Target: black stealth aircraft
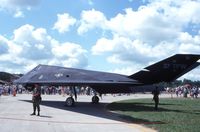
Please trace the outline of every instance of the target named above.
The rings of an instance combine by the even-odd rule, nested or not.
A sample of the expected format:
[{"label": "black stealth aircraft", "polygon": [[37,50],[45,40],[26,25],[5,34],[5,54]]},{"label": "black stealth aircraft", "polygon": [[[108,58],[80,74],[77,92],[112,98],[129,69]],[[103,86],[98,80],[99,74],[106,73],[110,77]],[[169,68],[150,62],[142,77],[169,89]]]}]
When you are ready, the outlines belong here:
[{"label": "black stealth aircraft", "polygon": [[[15,80],[15,83],[24,85],[28,86],[32,85],[36,83],[42,85],[71,86],[74,91],[75,97],[76,99],[76,93],[75,86],[87,86],[92,88],[100,94],[111,93],[129,93],[133,92],[135,88],[139,88],[143,86],[148,85],[155,84],[161,82],[170,82],[175,80],[184,74],[195,68],[200,64],[198,61],[200,59],[200,55],[190,54],[177,54],[172,56],[161,61],[151,65],[136,73],[129,76],[111,73],[94,71],[84,70],[80,69],[68,68],[55,66],[43,65],[39,65],[29,72],[17,80]],[[74,105],[74,101],[73,97],[68,97],[66,100],[66,105],[70,106]],[[99,103],[99,99],[96,95],[92,97],[92,103]]]}]

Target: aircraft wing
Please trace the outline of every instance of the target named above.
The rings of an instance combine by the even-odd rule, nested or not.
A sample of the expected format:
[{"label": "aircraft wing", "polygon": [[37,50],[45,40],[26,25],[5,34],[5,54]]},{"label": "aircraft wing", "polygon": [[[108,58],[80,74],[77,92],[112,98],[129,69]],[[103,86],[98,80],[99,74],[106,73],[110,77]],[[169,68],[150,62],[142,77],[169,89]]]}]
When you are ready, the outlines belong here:
[{"label": "aircraft wing", "polygon": [[129,85],[138,84],[138,82],[136,80],[128,78],[128,77],[123,75],[111,73],[101,72],[93,71],[78,69],[71,68],[67,68],[56,66],[42,65],[38,65],[38,66],[17,80],[15,80],[15,83],[26,84],[33,84],[37,83],[45,85],[47,84],[50,85],[66,85],[71,86],[69,85],[74,85],[78,86],[79,85],[83,86],[98,85]]}]

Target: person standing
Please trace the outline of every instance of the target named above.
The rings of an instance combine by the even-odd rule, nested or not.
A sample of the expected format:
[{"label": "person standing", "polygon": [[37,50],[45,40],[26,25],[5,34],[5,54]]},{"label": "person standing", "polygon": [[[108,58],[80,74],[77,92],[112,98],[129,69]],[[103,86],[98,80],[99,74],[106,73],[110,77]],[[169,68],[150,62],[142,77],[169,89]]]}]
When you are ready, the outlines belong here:
[{"label": "person standing", "polygon": [[3,92],[3,87],[4,86],[0,85],[0,98]]},{"label": "person standing", "polygon": [[38,84],[34,84],[33,95],[32,95],[33,109],[33,113],[30,115],[36,115],[36,108],[38,113],[37,116],[40,116],[40,110],[41,96],[41,89],[39,85]]},{"label": "person standing", "polygon": [[158,110],[159,99],[159,95],[160,93],[158,87],[156,85],[156,88],[152,91],[153,97],[153,99],[155,103],[155,108],[153,109]]}]

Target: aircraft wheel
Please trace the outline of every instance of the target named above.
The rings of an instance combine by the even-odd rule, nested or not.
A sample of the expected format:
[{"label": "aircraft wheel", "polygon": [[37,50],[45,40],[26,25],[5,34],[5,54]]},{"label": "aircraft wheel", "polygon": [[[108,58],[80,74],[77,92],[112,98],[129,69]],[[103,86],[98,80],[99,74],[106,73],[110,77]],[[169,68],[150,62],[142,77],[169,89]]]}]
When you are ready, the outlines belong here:
[{"label": "aircraft wheel", "polygon": [[94,104],[98,104],[99,102],[99,97],[97,96],[93,96],[92,99],[92,103]]},{"label": "aircraft wheel", "polygon": [[73,98],[73,97],[68,97],[66,100],[66,106],[72,107],[72,105],[73,107],[75,102]]}]

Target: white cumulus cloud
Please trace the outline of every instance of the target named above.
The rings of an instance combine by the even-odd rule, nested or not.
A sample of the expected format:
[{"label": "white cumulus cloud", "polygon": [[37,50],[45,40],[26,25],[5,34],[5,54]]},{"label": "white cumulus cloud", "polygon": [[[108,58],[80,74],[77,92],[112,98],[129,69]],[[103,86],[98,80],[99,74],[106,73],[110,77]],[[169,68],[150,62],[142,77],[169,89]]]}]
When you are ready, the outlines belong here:
[{"label": "white cumulus cloud", "polygon": [[[59,62],[55,61],[57,64],[60,63],[65,66],[68,67],[84,67],[86,66],[88,62],[87,63],[87,58],[86,53],[88,52],[79,45],[74,43],[67,42],[65,43],[54,45],[54,47],[52,48],[52,52],[57,59],[59,60],[61,59],[65,61],[61,61]],[[53,63],[52,61],[51,63]]]},{"label": "white cumulus cloud", "polygon": [[[199,26],[200,22],[199,19],[200,1],[179,0],[175,1],[171,0],[164,1],[158,0],[153,0],[149,4],[141,6],[136,10],[129,8],[125,9],[124,12],[120,13],[113,17],[108,19],[105,19],[100,23],[93,26],[89,24],[84,29],[82,33],[87,33],[88,30],[95,28],[99,28],[112,34],[112,37],[103,37],[98,39],[91,49],[92,55],[102,55],[107,56],[106,60],[111,63],[116,64],[124,64],[121,71],[128,72],[132,68],[126,66],[135,64],[140,65],[143,69],[142,65],[146,66],[164,58],[168,57],[176,53],[200,54],[200,46],[200,34],[190,34],[190,31],[187,31],[188,29],[192,31],[200,31]],[[107,17],[102,13],[103,18]],[[120,71],[119,67],[118,69],[113,71]],[[87,21],[85,17],[84,21]]]},{"label": "white cumulus cloud", "polygon": [[0,67],[0,71],[2,70],[12,72],[22,73],[32,69],[35,66],[39,64],[49,64],[70,67],[78,67],[80,68],[87,67],[88,63],[87,52],[88,51],[84,49],[78,44],[73,43],[69,42],[64,42],[62,43],[57,40],[56,40],[50,36],[44,28],[37,28],[31,25],[27,24],[18,28],[13,31],[13,37],[10,39],[4,37],[0,35],[0,61],[1,65]]},{"label": "white cumulus cloud", "polygon": [[174,52],[179,51],[177,50],[177,46],[178,45],[164,42],[162,42],[156,45],[151,46],[151,45],[140,40],[132,40],[128,38],[124,37],[116,36],[112,39],[110,39],[102,38],[97,41],[96,45],[93,46],[91,50],[94,55],[99,55],[107,53],[110,53],[110,56],[108,56],[107,60],[112,63],[126,63],[124,62],[133,63],[143,63],[148,62],[153,59],[157,59],[159,57],[165,57],[171,53]]},{"label": "white cumulus cloud", "polygon": [[57,17],[57,21],[54,25],[53,29],[55,29],[59,31],[59,33],[63,33],[69,31],[70,26],[72,26],[76,23],[76,19],[71,16],[67,13],[63,13],[65,14],[58,14]]},{"label": "white cumulus cloud", "polygon": [[78,29],[78,34],[82,34],[88,31],[89,30],[97,27],[104,28],[106,20],[106,18],[102,12],[98,11],[97,11],[94,9],[86,11],[82,11],[81,16],[80,25]]},{"label": "white cumulus cloud", "polygon": [[95,28],[99,28],[103,30],[109,31],[113,34],[117,34],[121,36],[128,37],[132,39],[138,39],[150,44],[155,45],[163,41],[174,41],[185,28],[191,23],[195,25],[200,23],[200,17],[199,13],[200,11],[200,1],[179,0],[175,1],[171,0],[164,1],[158,0],[149,2],[151,3],[146,5],[138,7],[138,10],[134,10],[130,8],[125,9],[124,12],[120,13],[113,17],[108,20],[105,15],[101,12],[93,9],[91,10],[83,11],[81,15],[81,23],[78,29],[78,33],[81,34],[86,33],[86,32]]}]

